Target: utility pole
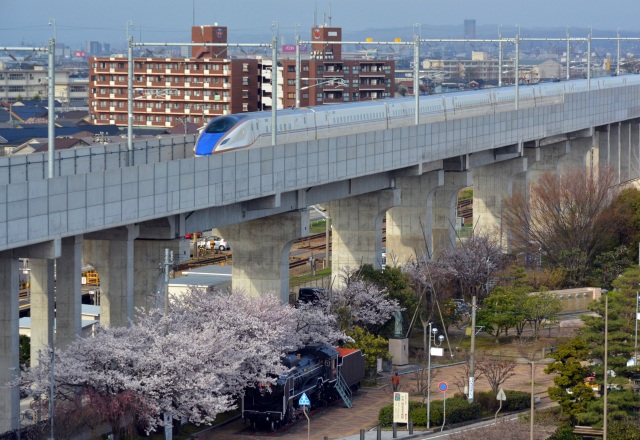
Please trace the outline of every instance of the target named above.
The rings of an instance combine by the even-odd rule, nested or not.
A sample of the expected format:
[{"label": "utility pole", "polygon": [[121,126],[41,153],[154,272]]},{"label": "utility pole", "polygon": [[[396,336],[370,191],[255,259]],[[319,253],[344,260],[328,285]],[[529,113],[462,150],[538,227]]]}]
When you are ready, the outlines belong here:
[{"label": "utility pole", "polygon": [[472,300],[472,311],[471,334],[470,359],[469,377],[468,392],[468,402],[472,403],[474,399],[474,388],[475,366],[475,338],[476,316],[477,302],[476,295],[473,295]]},{"label": "utility pole", "polygon": [[[165,249],[164,268],[164,307],[165,327],[164,332],[165,336],[168,335],[169,329],[169,324],[167,319],[169,312],[169,275],[173,262],[173,253],[167,248]],[[165,440],[172,440],[172,414],[169,410],[164,413],[164,420]]]}]

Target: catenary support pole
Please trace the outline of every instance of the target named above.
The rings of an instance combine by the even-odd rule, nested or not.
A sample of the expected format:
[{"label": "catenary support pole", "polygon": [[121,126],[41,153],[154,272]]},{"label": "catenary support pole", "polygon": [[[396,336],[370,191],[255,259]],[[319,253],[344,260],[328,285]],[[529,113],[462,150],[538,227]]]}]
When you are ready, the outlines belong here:
[{"label": "catenary support pole", "polygon": [[48,147],[48,178],[53,178],[54,176],[55,135],[55,50],[56,44],[55,37],[49,41],[48,68]]}]

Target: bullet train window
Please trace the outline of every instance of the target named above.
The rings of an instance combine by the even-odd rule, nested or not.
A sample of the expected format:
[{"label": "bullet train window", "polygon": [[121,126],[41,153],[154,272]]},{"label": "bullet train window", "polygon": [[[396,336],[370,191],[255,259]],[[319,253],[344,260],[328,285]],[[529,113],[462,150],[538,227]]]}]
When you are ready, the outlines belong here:
[{"label": "bullet train window", "polygon": [[229,115],[216,118],[209,124],[205,130],[206,133],[223,133],[227,131],[233,127],[237,123],[244,118],[232,115]]}]

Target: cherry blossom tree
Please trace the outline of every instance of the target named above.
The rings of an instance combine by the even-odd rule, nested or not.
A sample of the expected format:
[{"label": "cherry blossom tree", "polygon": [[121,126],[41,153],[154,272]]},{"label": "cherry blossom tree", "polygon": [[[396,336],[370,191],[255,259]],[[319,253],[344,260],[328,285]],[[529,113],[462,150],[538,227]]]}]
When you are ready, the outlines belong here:
[{"label": "cherry blossom tree", "polygon": [[335,316],[341,329],[346,331],[357,325],[371,332],[389,320],[400,306],[398,301],[390,298],[386,289],[381,289],[373,283],[366,281],[359,277],[357,271],[345,271],[345,287],[332,290],[318,300],[318,304],[324,309],[326,313]]},{"label": "cherry blossom tree", "polygon": [[348,342],[352,339],[344,333],[340,328],[336,316],[327,312],[325,308],[317,304],[309,303],[299,303],[296,308],[295,318],[294,323],[295,327],[293,331],[295,335],[299,338],[299,345],[303,346],[312,343],[319,343],[333,345],[338,345],[342,342]]},{"label": "cherry blossom tree", "polygon": [[[237,398],[245,388],[257,382],[271,383],[286,370],[280,359],[283,354],[296,348],[301,338],[293,332],[296,310],[288,305],[282,305],[275,295],[252,297],[244,294],[195,289],[170,303],[170,313],[166,316],[158,309],[140,315],[139,320],[128,328],[98,328],[95,337],[77,339],[67,350],[57,353],[56,366],[56,390],[59,398],[84,393],[102,398],[101,405],[106,409],[102,415],[106,420],[114,408],[121,408],[120,402],[140,402],[136,416],[144,421],[149,432],[162,424],[162,413],[169,413],[176,418],[185,418],[194,424],[211,423],[219,413],[235,408]],[[48,388],[48,361],[24,374],[22,385],[44,390]],[[118,427],[114,422],[114,435]]]}]

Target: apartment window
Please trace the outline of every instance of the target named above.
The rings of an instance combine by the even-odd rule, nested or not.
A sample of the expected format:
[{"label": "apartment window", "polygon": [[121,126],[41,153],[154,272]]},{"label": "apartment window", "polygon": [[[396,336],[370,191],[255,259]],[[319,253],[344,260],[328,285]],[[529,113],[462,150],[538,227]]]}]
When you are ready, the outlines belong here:
[{"label": "apartment window", "polygon": [[243,77],[242,82],[243,85],[248,85],[249,83],[249,78],[247,77]]},{"label": "apartment window", "polygon": [[144,104],[144,103],[140,101],[136,101],[135,103],[135,107],[138,108],[143,108]]},{"label": "apartment window", "polygon": [[25,91],[25,87],[23,86],[9,86],[8,91],[11,92],[23,92]]},{"label": "apartment window", "polygon": [[12,73],[10,73],[9,76],[9,80],[24,80],[24,74]]},{"label": "apartment window", "polygon": [[118,65],[118,67],[119,69],[123,69],[125,66],[123,62],[119,62]]},{"label": "apartment window", "polygon": [[118,114],[117,117],[118,121],[124,121],[124,116],[126,116],[122,114]]},{"label": "apartment window", "polygon": [[246,72],[248,72],[249,68],[249,67],[248,63],[243,63],[242,68],[243,66],[243,71]]},{"label": "apartment window", "polygon": [[249,92],[247,91],[243,91],[242,94],[242,98],[244,99],[248,99],[249,97]]},{"label": "apartment window", "polygon": [[220,70],[220,66],[219,64],[214,64],[213,67],[213,69],[211,70],[218,71]]},{"label": "apartment window", "polygon": [[123,101],[119,101],[118,104],[118,108],[124,108],[125,106],[125,102]]},{"label": "apartment window", "polygon": [[290,86],[295,86],[295,81],[296,83],[295,79],[289,79],[287,83]]},{"label": "apartment window", "polygon": [[184,95],[185,97],[190,96],[191,96],[191,90],[184,90]]},{"label": "apartment window", "polygon": [[213,106],[213,110],[220,110],[220,105],[218,104],[214,104]]},{"label": "apartment window", "polygon": [[139,62],[136,62],[135,64],[135,68],[138,69],[142,69],[144,68],[143,63]]},{"label": "apartment window", "polygon": [[242,106],[242,110],[245,112],[249,111],[248,110],[248,103],[243,103]]},{"label": "apartment window", "polygon": [[100,68],[106,69],[105,68],[107,67],[106,62],[100,62],[99,65],[100,63]]},{"label": "apartment window", "polygon": [[163,107],[163,103],[161,102],[156,102],[154,106],[157,109],[162,109]]},{"label": "apartment window", "polygon": [[295,65],[291,65],[287,66],[287,71],[290,72],[295,72]]},{"label": "apartment window", "polygon": [[295,92],[288,92],[287,97],[287,98],[291,99],[295,99]]}]

